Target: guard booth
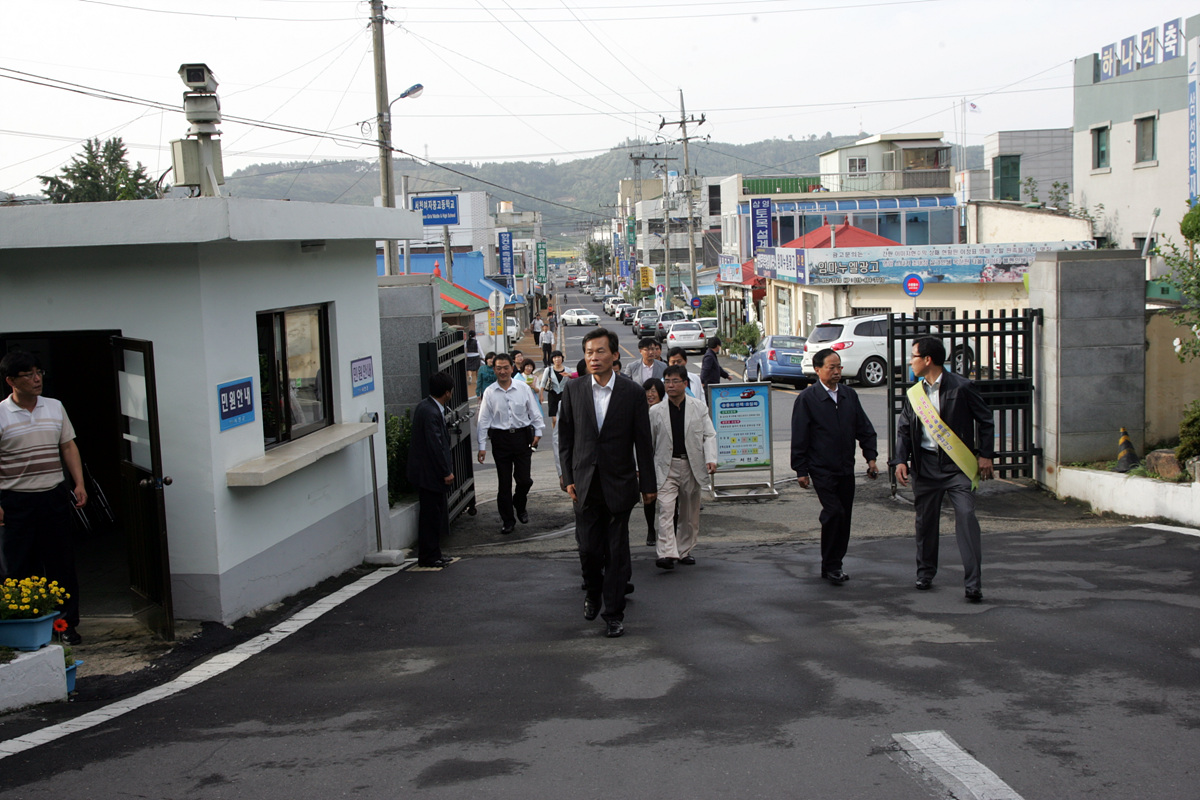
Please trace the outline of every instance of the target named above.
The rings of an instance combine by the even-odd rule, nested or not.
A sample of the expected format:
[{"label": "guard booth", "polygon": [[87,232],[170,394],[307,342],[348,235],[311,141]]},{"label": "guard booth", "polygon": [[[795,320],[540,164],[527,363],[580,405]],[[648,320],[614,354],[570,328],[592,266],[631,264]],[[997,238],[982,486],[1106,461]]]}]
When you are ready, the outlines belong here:
[{"label": "guard booth", "polygon": [[467,378],[465,341],[461,331],[452,330],[444,332],[432,340],[420,343],[420,378],[422,386],[427,386],[431,376],[438,372],[446,372],[454,380],[454,389],[450,405],[446,413],[446,420],[450,435],[451,459],[455,481],[447,499],[449,518],[451,523],[465,511],[473,517],[476,513],[473,465],[473,447],[469,422],[471,415]]},{"label": "guard booth", "polygon": [[[936,336],[942,340],[947,351],[946,369],[969,378],[974,382],[992,411],[996,427],[994,470],[997,477],[1034,477],[1034,458],[1041,455],[1041,448],[1033,442],[1035,337],[1042,320],[1041,309],[1014,310],[1010,313],[1005,310],[987,314],[976,310],[973,315],[958,316],[951,311],[934,314],[925,319],[902,314],[891,314],[888,329],[888,351],[891,355],[892,368],[889,373],[888,453],[893,456],[896,431],[906,393],[915,381],[909,365],[913,341],[924,336]],[[895,475],[891,473],[892,493],[896,492]]]}]

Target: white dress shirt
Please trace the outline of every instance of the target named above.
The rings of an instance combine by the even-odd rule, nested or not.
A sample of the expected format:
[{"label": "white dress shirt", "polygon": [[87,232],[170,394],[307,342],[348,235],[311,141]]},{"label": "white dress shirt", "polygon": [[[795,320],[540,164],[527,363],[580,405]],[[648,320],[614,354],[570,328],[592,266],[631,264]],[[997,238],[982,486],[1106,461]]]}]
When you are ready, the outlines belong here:
[{"label": "white dress shirt", "polygon": [[838,402],[838,396],[837,391],[838,387],[835,385],[832,389],[823,382],[823,381],[819,381],[822,387],[826,390],[830,397],[836,405]]},{"label": "white dress shirt", "polygon": [[537,396],[523,378],[519,379],[514,378],[507,390],[500,387],[499,383],[493,383],[486,388],[480,402],[477,429],[478,451],[486,451],[489,440],[488,431],[491,428],[515,430],[531,426],[534,428],[534,435],[540,437],[544,427],[544,421]]},{"label": "white dress shirt", "polygon": [[613,382],[617,377],[614,372],[610,377],[607,385],[600,384],[595,375],[591,375],[592,387],[592,394],[597,425],[597,430],[602,429],[603,425],[613,393]]},{"label": "white dress shirt", "polygon": [[[934,409],[940,414],[940,384],[942,375],[939,375],[937,381],[930,383],[922,379],[925,391]],[[921,425],[921,447],[926,450],[934,451],[938,451],[938,446],[929,433],[927,426]]]}]

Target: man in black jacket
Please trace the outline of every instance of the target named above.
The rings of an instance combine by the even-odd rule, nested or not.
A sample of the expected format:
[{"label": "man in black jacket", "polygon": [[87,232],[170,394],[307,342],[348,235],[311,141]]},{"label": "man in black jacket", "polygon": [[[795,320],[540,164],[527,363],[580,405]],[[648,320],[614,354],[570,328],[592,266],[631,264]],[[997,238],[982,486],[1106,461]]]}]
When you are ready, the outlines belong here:
[{"label": "man in black jacket", "polygon": [[875,431],[854,391],[841,383],[842,371],[840,356],[830,348],[815,353],[813,361],[819,379],[798,395],[794,405],[792,419],[791,462],[800,486],[806,489],[811,483],[821,503],[821,577],[836,585],[846,582],[850,576],[841,569],[849,540],[855,491],[854,460],[855,441],[861,446],[869,478],[876,479],[877,440]]},{"label": "man in black jacket", "polygon": [[599,327],[586,334],[582,342],[588,371],[566,383],[559,411],[558,430],[563,486],[574,502],[577,536],[586,592],[584,614],[586,620],[596,619],[603,598],[607,637],[622,636],[626,586],[631,576],[628,521],[634,505],[653,503],[657,491],[648,406],[643,388],[630,380],[618,379],[612,368],[618,352],[618,335]]},{"label": "man in black jacket", "polygon": [[449,560],[443,558],[440,547],[440,539],[448,534],[448,519],[447,496],[455,480],[448,432],[444,415],[453,395],[454,381],[447,373],[439,372],[429,378],[429,396],[420,402],[413,412],[411,441],[407,465],[407,476],[410,483],[417,487],[419,500],[419,521],[417,547],[419,566],[440,568],[450,564]]},{"label": "man in black jacket", "polygon": [[994,428],[992,413],[978,390],[969,379],[946,371],[943,367],[946,355],[944,344],[934,337],[922,337],[913,343],[911,367],[933,409],[958,442],[948,441],[949,449],[969,449],[957,462],[947,452],[946,437],[924,425],[910,400],[906,398],[897,427],[895,456],[890,463],[901,486],[907,486],[911,470],[916,518],[917,572],[916,589],[930,590],[938,565],[939,519],[943,496],[949,495],[955,514],[956,536],[964,566],[965,597],[972,602],[981,602],[981,533],[975,510],[974,478],[989,479],[993,476]]},{"label": "man in black jacket", "polygon": [[722,343],[718,337],[714,336],[708,339],[706,343],[707,346],[703,358],[700,373],[700,379],[703,386],[720,383],[721,379],[730,380],[730,374],[720,366],[717,355]]}]

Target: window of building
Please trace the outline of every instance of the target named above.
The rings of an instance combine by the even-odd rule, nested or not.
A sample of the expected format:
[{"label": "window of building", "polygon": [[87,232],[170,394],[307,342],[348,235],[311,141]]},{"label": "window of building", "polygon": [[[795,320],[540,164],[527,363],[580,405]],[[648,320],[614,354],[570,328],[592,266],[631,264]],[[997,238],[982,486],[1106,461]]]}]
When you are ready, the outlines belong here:
[{"label": "window of building", "polygon": [[268,447],[290,441],[332,424],[328,318],[328,307],[321,305],[261,312],[257,316],[258,346],[264,432],[264,442]]},{"label": "window of building", "polygon": [[882,170],[890,172],[895,170],[895,151],[887,151],[882,154]]},{"label": "window of building", "polygon": [[852,174],[867,173],[867,157],[852,157],[847,160],[848,173]]},{"label": "window of building", "polygon": [[1108,126],[1101,126],[1092,129],[1092,169],[1099,169],[1107,168],[1110,166],[1109,159],[1109,151],[1110,129]]},{"label": "window of building", "polygon": [[709,188],[708,203],[708,214],[711,216],[721,216],[721,197],[719,188],[714,186]]},{"label": "window of building", "polygon": [[993,199],[1018,201],[1021,193],[1020,155],[1001,155],[993,158],[992,166],[993,188]]},{"label": "window of building", "polygon": [[1135,127],[1135,161],[1139,163],[1150,162],[1157,160],[1156,145],[1157,119],[1155,115],[1134,119]]}]

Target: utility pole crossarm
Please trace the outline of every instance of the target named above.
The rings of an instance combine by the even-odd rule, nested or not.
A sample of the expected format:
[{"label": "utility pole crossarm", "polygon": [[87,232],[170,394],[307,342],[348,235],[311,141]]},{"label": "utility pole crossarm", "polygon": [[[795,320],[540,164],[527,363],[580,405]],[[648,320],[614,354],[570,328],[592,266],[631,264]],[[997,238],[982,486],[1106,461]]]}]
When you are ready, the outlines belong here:
[{"label": "utility pole crossarm", "polygon": [[702,114],[700,119],[688,117],[685,109],[683,93],[680,89],[680,119],[676,121],[668,121],[664,119],[660,122],[660,130],[668,125],[678,125],[681,130],[681,141],[683,145],[684,161],[685,194],[687,202],[689,268],[692,294],[698,292],[694,236],[693,205],[693,192],[688,143],[690,138],[700,138],[687,136],[687,124],[692,123],[698,126],[705,123],[705,116]]}]

